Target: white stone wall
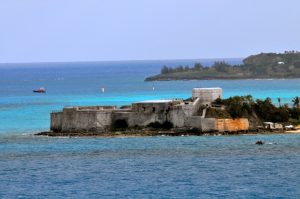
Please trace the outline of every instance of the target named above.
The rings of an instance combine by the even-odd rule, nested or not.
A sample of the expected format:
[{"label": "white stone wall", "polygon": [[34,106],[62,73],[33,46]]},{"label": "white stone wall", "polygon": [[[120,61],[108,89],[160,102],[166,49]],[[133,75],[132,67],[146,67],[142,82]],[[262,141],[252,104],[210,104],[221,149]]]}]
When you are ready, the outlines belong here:
[{"label": "white stone wall", "polygon": [[201,116],[190,116],[192,117],[188,117],[186,118],[184,126],[189,127],[197,128],[197,129],[201,130],[202,128],[201,124],[202,124],[201,120],[202,120]]},{"label": "white stone wall", "polygon": [[196,128],[202,131],[203,132],[210,132],[218,130],[216,128],[215,122],[216,122],[215,118],[203,118],[200,116],[190,116],[192,117],[187,117],[185,122],[185,126],[187,127],[191,127]]},{"label": "white stone wall", "polygon": [[102,132],[109,128],[111,124],[111,112],[107,111],[94,111],[78,110],[78,108],[74,107],[70,108],[65,108],[63,109],[62,118],[62,126],[61,130],[64,132],[73,132],[71,131],[78,132],[92,132],[90,131],[97,132]]},{"label": "white stone wall", "polygon": [[50,114],[50,130],[53,131],[58,132],[62,130],[62,112],[54,112]]},{"label": "white stone wall", "polygon": [[151,113],[137,112],[114,112],[112,118],[112,123],[117,120],[126,120],[127,122],[129,127],[142,126],[146,126],[151,123],[153,122],[157,122],[162,123],[166,121],[166,115],[164,114]]},{"label": "white stone wall", "polygon": [[202,104],[206,104],[210,105],[213,101],[220,97],[221,99],[222,97],[222,89],[220,88],[193,88],[192,93],[192,97],[193,99],[198,98],[200,99]]},{"label": "white stone wall", "polygon": [[193,102],[188,103],[190,104],[182,104],[181,107],[182,105],[182,110],[183,110],[186,116],[191,116],[195,115],[195,114],[199,109],[202,104],[201,100],[198,98]]},{"label": "white stone wall", "polygon": [[100,111],[96,112],[96,125],[95,123],[97,131],[106,131],[111,127],[112,121],[112,112],[108,111]]},{"label": "white stone wall", "polygon": [[184,126],[186,115],[183,110],[178,108],[179,109],[174,109],[169,112],[168,115],[168,121],[172,123],[174,127],[184,127]]},{"label": "white stone wall", "polygon": [[201,121],[201,128],[202,132],[207,132],[214,131],[218,130],[216,128],[216,119],[214,118],[202,118]]}]

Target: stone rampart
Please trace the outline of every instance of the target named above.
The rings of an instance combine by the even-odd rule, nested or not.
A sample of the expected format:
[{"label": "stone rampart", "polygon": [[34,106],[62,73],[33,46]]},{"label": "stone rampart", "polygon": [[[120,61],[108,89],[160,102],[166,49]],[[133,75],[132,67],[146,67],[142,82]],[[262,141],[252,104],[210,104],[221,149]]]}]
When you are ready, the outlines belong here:
[{"label": "stone rampart", "polygon": [[50,130],[56,132],[60,132],[62,129],[62,112],[52,112],[50,115],[50,122],[51,120],[50,126]]},{"label": "stone rampart", "polygon": [[200,130],[202,129],[201,120],[202,120],[201,116],[189,116],[191,117],[187,117],[185,120],[184,126],[189,127],[196,128]]},{"label": "stone rampart", "polygon": [[105,131],[109,129],[111,125],[111,111],[102,111],[104,110],[95,111],[95,109],[91,110],[91,108],[84,109],[77,107],[68,107],[70,108],[65,108],[64,107],[63,112],[51,113],[51,123],[50,130],[54,131],[71,132],[101,132]]},{"label": "stone rampart", "polygon": [[214,118],[201,118],[201,131],[204,132],[212,132],[217,130],[216,127],[215,123],[216,119]]},{"label": "stone rampart", "polygon": [[170,110],[167,115],[167,121],[168,121],[172,123],[174,127],[184,127],[185,125],[185,121],[186,115],[182,109],[182,107],[175,107],[175,108]]}]

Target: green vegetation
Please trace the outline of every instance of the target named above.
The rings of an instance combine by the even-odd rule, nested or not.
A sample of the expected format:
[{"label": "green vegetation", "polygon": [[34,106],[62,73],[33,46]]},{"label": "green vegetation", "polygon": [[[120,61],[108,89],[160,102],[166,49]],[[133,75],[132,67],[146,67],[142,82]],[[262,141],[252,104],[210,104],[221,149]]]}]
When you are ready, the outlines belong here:
[{"label": "green vegetation", "polygon": [[223,61],[218,61],[214,63],[211,67],[206,67],[199,63],[195,63],[194,67],[180,65],[176,67],[163,66],[159,75],[154,76],[146,78],[145,81],[168,80],[195,79],[243,79],[266,78],[300,78],[300,52],[290,51],[281,54],[271,53],[263,53],[256,55],[250,56],[243,60],[243,64],[239,65],[231,65]]},{"label": "green vegetation", "polygon": [[[228,114],[233,118],[242,118],[240,117],[249,118],[257,118],[261,121],[267,121],[285,123],[289,122],[295,124],[300,124],[300,118],[299,97],[295,97],[292,101],[294,106],[290,107],[287,104],[276,106],[273,104],[270,98],[267,98],[263,100],[258,99],[254,101],[251,95],[247,96],[239,96],[231,97],[227,99],[221,99],[219,98],[212,104],[220,106],[224,106],[225,108],[224,112]],[[277,100],[280,101],[282,100]],[[216,113],[219,114],[221,113]]]}]

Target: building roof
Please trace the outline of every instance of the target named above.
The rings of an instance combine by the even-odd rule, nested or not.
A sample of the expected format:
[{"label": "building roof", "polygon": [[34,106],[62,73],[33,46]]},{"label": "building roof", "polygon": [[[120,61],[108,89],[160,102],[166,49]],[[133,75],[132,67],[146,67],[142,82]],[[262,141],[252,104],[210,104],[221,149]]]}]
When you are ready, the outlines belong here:
[{"label": "building roof", "polygon": [[168,103],[174,101],[172,100],[147,100],[138,102],[136,103]]},{"label": "building roof", "polygon": [[210,88],[193,88],[193,90],[222,90],[222,88],[218,87],[214,87]]}]

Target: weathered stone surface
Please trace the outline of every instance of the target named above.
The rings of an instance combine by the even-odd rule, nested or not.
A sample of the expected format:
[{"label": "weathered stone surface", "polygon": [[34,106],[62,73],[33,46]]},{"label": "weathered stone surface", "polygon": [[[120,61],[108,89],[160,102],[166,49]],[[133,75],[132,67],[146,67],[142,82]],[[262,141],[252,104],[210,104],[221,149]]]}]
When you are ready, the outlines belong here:
[{"label": "weathered stone surface", "polygon": [[111,111],[107,111],[102,109],[98,109],[96,106],[94,110],[93,110],[89,106],[87,110],[82,108],[76,107],[69,107],[63,109],[63,112],[53,113],[51,113],[51,121],[50,130],[55,131],[69,132],[76,131],[88,132],[89,131],[102,132],[106,130],[111,124]]},{"label": "weathered stone surface", "polygon": [[242,131],[247,131],[249,128],[249,123],[248,119],[244,118],[239,118],[241,119],[216,119],[216,130],[218,130],[220,132],[229,131],[227,132]]},{"label": "weathered stone surface", "polygon": [[202,132],[212,132],[217,130],[216,127],[215,123],[216,119],[214,118],[203,118],[201,121],[201,128]]},{"label": "weathered stone surface", "polygon": [[62,130],[62,112],[52,112],[50,115],[51,124],[50,126],[50,130],[53,131],[58,132]]},{"label": "weathered stone surface", "polygon": [[222,98],[222,89],[220,88],[193,88],[192,93],[192,98],[197,98],[202,102],[200,103],[210,105],[211,103],[212,102],[218,98]]}]

